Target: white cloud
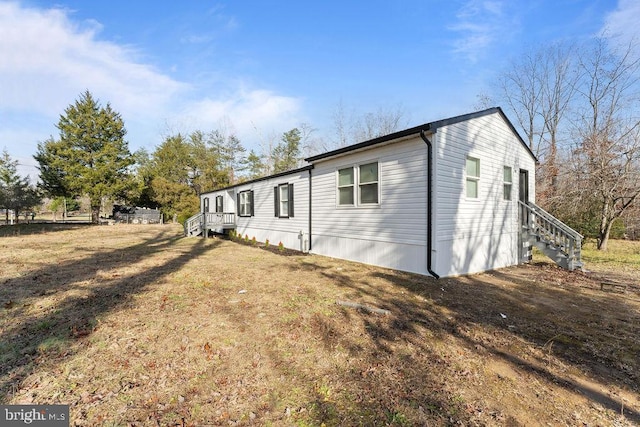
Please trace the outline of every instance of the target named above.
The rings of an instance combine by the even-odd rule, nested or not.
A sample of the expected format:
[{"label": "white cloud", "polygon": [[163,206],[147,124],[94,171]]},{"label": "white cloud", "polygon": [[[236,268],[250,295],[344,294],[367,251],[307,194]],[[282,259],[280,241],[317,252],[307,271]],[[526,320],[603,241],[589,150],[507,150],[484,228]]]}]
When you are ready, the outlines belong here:
[{"label": "white cloud", "polygon": [[454,49],[454,53],[467,57],[470,61],[475,62],[482,56],[484,50],[490,47],[509,26],[507,15],[504,10],[504,3],[500,1],[478,0],[469,0],[458,11],[456,15],[456,22],[447,28],[459,34],[459,36],[453,43]]},{"label": "white cloud", "polygon": [[623,45],[636,44],[640,41],[640,28],[637,23],[640,22],[640,3],[636,0],[619,0],[618,4],[615,10],[607,15],[605,19],[605,23],[602,32],[607,36],[618,39]]},{"label": "white cloud", "polygon": [[87,21],[80,25],[71,21],[67,11],[60,9],[41,10],[21,7],[19,3],[0,3],[0,58],[0,83],[3,89],[3,95],[0,99],[0,110],[29,111],[47,115],[58,114],[82,92],[88,89],[99,99],[112,102],[115,108],[124,113],[133,114],[141,110],[154,110],[187,86],[164,75],[147,65],[137,62],[133,49],[97,39],[102,26],[95,21]]},{"label": "white cloud", "polygon": [[241,86],[223,99],[204,98],[187,106],[178,118],[181,125],[193,129],[209,130],[216,128],[222,124],[238,136],[245,146],[249,148],[257,148],[253,141],[259,140],[261,135],[272,131],[283,132],[300,124],[299,112],[300,108],[300,99],[279,95],[269,90],[257,89],[251,89]]},{"label": "white cloud", "polygon": [[[257,127],[262,132],[281,132],[297,125],[301,103],[297,99],[245,84],[238,84],[239,77],[235,76],[233,80],[222,78],[223,70],[211,70],[198,81],[181,82],[142,60],[144,53],[143,47],[133,47],[101,39],[102,24],[95,20],[78,22],[71,11],[59,8],[43,9],[28,7],[19,2],[4,2],[0,1],[0,139],[0,147],[7,146],[12,157],[27,158],[35,153],[36,144],[54,134],[58,115],[84,91],[88,90],[103,103],[110,102],[115,110],[122,114],[129,132],[128,137],[132,151],[143,145],[150,149],[159,144],[164,124],[185,121],[193,125],[186,130],[201,129],[206,131],[213,129],[223,120],[232,124],[238,136],[255,139]],[[233,18],[223,17],[227,29],[238,25]],[[195,37],[191,42],[207,43],[207,39]],[[171,60],[175,67],[180,67],[180,57]]]}]

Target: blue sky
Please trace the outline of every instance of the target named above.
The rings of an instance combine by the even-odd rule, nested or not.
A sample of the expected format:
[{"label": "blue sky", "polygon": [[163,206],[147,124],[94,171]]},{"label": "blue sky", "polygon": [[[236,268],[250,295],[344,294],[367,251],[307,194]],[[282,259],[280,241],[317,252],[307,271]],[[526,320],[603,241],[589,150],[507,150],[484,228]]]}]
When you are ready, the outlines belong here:
[{"label": "blue sky", "polygon": [[630,40],[639,31],[640,3],[636,0],[516,0],[298,1],[220,1],[188,0],[184,2],[135,0],[89,1],[0,1],[0,150],[4,148],[21,163],[21,174],[36,177],[34,155],[38,142],[57,135],[58,116],[87,89],[104,104],[108,102],[124,117],[131,151],[144,147],[151,151],[170,133],[220,129],[237,134],[246,148],[260,151],[268,141],[305,122],[315,129],[314,138],[330,141],[334,136],[333,116],[339,104],[358,115],[383,109],[402,110],[407,127],[472,111],[480,93],[489,92],[497,74],[524,49],[559,40],[581,40],[605,30]]}]

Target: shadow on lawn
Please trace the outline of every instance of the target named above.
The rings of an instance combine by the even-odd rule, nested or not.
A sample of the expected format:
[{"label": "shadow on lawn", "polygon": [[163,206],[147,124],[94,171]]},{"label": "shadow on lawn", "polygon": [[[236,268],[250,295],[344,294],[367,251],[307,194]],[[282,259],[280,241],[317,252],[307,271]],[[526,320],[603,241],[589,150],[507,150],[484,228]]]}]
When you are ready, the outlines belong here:
[{"label": "shadow on lawn", "polygon": [[[424,408],[441,419],[464,422],[471,420],[458,396],[452,395],[442,369],[455,370],[455,363],[446,359],[446,355],[430,345],[430,338],[453,337],[472,353],[489,355],[493,360],[500,360],[517,370],[531,373],[580,396],[584,396],[619,414],[625,408],[624,415],[629,422],[640,423],[640,408],[630,408],[616,397],[601,391],[611,384],[637,393],[640,380],[638,366],[628,366],[619,361],[611,346],[612,335],[617,327],[626,327],[629,333],[624,340],[617,340],[618,351],[637,356],[638,346],[631,337],[637,335],[638,313],[618,299],[606,296],[596,299],[560,288],[545,287],[542,300],[534,282],[500,271],[493,272],[489,275],[437,280],[416,274],[375,270],[362,277],[351,277],[348,273],[326,268],[312,262],[305,262],[304,268],[318,272],[339,286],[350,290],[346,297],[392,311],[389,318],[343,307],[344,322],[349,323],[352,316],[361,316],[371,345],[365,348],[343,336],[326,319],[314,320],[319,326],[313,328],[327,345],[339,344],[351,350],[354,356],[379,362],[372,372],[345,373],[361,403],[356,412],[391,411],[401,401]],[[603,386],[599,389],[580,383],[549,368],[547,360],[528,356],[526,360],[510,350],[516,336],[535,348],[551,351],[553,343],[553,357],[581,371],[587,370]],[[481,336],[473,332],[475,325],[481,325],[497,332],[492,336]],[[512,286],[502,287],[484,279],[491,276],[510,282]],[[581,313],[576,320],[560,306],[564,306]],[[319,412],[316,421],[332,421]],[[403,351],[399,354],[395,350],[400,340]],[[615,313],[615,321],[602,313]],[[376,286],[381,280],[392,285]],[[357,414],[342,414],[344,420]],[[508,321],[500,313],[508,313]]]},{"label": "shadow on lawn", "polygon": [[21,223],[13,225],[4,225],[0,224],[0,237],[14,237],[18,236],[29,235],[72,230],[81,228],[98,227],[98,225],[87,223],[66,223],[60,222],[54,223],[50,222],[46,223],[42,222],[34,222],[30,223]]},{"label": "shadow on lawn", "polygon": [[[0,288],[0,300],[8,300],[1,290],[18,286],[28,294],[22,298],[12,300],[11,314],[16,318],[29,309],[32,303],[31,299],[76,288],[85,294],[65,299],[61,304],[40,315],[28,317],[26,321],[0,331],[0,403],[14,390],[20,387],[20,383],[37,368],[42,353],[52,346],[59,349],[62,358],[72,354],[70,343],[91,333],[96,325],[98,317],[128,303],[133,296],[143,291],[164,276],[178,270],[186,263],[217,246],[217,242],[206,244],[204,239],[198,239],[196,245],[177,248],[172,246],[183,237],[170,230],[160,232],[154,237],[134,245],[102,252],[94,252],[88,257],[48,266],[21,277],[5,281]],[[133,275],[121,276],[116,273],[107,278],[102,277],[106,272],[131,265],[166,249],[175,249],[179,254],[163,264],[153,266]],[[97,283],[91,286],[82,286],[77,283],[94,279]]]}]

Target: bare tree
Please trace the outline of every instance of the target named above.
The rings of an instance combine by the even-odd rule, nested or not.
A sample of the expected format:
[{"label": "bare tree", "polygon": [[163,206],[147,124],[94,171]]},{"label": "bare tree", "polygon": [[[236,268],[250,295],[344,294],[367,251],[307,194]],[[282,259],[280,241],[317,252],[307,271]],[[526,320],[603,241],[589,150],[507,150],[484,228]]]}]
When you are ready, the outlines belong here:
[{"label": "bare tree", "polygon": [[[353,113],[348,116],[345,110],[344,104],[342,100],[340,100],[332,114],[335,135],[334,144],[335,147],[343,147],[351,144],[350,137],[351,130],[349,129],[349,125],[352,121]],[[326,146],[324,150],[329,150],[331,147]]]},{"label": "bare tree", "polygon": [[539,120],[542,104],[542,91],[541,84],[542,74],[540,56],[540,52],[527,52],[523,57],[512,62],[507,70],[498,80],[500,96],[506,103],[515,116],[517,123],[524,132],[529,147],[538,158],[540,151],[540,141],[543,130],[543,124]]},{"label": "bare tree", "polygon": [[619,51],[614,50],[605,37],[589,41],[581,50],[572,45],[555,44],[531,51],[512,63],[498,80],[499,99],[503,100],[525,134],[527,142],[540,161],[537,171],[537,200],[546,208],[593,232],[598,238],[598,247],[605,250],[614,221],[631,209],[640,197],[640,119],[636,116],[640,106],[640,59],[633,57],[633,44]]},{"label": "bare tree", "polygon": [[576,84],[579,76],[573,46],[559,43],[542,47],[535,51],[530,51],[517,61],[512,61],[508,69],[499,79],[500,96],[514,114],[518,125],[523,129],[529,146],[540,161],[537,173],[538,201],[549,209],[558,195],[557,182],[559,172],[558,165],[558,153],[561,136],[568,128],[567,114],[575,97]]},{"label": "bare tree", "polygon": [[579,76],[579,71],[576,65],[576,59],[572,53],[575,49],[569,45],[556,44],[540,54],[542,75],[540,83],[541,91],[541,102],[540,115],[543,123],[542,140],[542,147],[540,147],[540,156],[542,157],[540,182],[542,186],[540,196],[551,207],[559,195],[558,188],[558,153],[560,140],[563,133],[567,133],[565,124],[572,102],[575,98],[576,87]]},{"label": "bare tree", "polygon": [[640,119],[636,116],[640,103],[640,59],[632,57],[632,45],[620,52],[611,49],[606,40],[599,37],[588,50],[581,55],[579,65],[583,75],[578,91],[584,103],[575,120],[578,144],[574,151],[575,171],[578,179],[580,200],[582,203],[595,202],[599,211],[598,248],[605,251],[613,223],[640,198]]},{"label": "bare tree", "polygon": [[390,134],[407,125],[406,113],[402,107],[391,108],[381,107],[376,112],[370,112],[360,115],[356,114],[353,110],[349,113],[345,109],[344,105],[341,100],[333,114],[335,138],[333,148],[340,147],[361,142],[381,136]]}]

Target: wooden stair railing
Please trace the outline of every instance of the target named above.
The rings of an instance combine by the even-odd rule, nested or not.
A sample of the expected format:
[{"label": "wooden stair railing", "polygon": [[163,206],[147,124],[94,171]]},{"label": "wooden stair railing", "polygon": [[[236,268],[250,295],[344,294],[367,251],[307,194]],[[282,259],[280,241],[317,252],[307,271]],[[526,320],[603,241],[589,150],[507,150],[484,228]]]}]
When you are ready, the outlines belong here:
[{"label": "wooden stair railing", "polygon": [[529,239],[523,243],[535,246],[562,267],[571,271],[582,267],[581,254],[581,249],[583,236],[573,229],[537,205],[532,202],[525,203],[520,201],[521,215],[521,220],[524,233]]}]

